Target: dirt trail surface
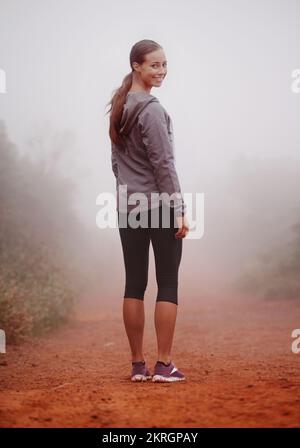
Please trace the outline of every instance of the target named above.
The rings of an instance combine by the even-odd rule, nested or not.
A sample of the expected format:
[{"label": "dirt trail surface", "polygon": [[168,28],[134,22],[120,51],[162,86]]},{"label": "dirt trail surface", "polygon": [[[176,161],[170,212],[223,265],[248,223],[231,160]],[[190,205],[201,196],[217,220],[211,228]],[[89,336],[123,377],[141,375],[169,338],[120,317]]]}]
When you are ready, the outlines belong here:
[{"label": "dirt trail surface", "polygon": [[[185,373],[188,381],[175,383],[134,383],[130,382],[131,361],[128,343],[123,323],[121,303],[114,309],[102,311],[85,303],[78,308],[76,318],[64,328],[38,339],[33,339],[18,347],[8,346],[6,354],[0,356],[0,427],[226,427],[300,427],[300,355],[292,352],[292,330],[300,327],[300,301],[269,301],[212,297],[204,302],[200,298],[198,304],[182,303],[178,309],[177,323],[172,352],[174,364]],[[154,304],[146,306],[146,323],[144,339],[144,354],[151,370],[156,360],[156,338],[153,318]]]}]

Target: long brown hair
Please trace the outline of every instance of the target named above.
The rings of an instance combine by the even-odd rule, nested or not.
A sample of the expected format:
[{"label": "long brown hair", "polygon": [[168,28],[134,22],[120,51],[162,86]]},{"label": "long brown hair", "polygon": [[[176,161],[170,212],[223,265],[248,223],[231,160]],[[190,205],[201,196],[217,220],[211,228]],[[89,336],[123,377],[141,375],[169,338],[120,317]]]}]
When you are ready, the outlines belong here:
[{"label": "long brown hair", "polygon": [[145,60],[145,55],[150,52],[163,48],[159,44],[152,40],[145,39],[134,44],[130,52],[130,65],[132,70],[124,78],[121,86],[113,91],[114,93],[111,100],[106,106],[111,106],[107,113],[110,113],[110,118],[109,135],[112,142],[117,146],[122,148],[123,143],[122,138],[119,133],[124,104],[126,99],[127,94],[130,89],[132,84],[134,68],[133,67],[133,62],[136,62],[141,65]]}]

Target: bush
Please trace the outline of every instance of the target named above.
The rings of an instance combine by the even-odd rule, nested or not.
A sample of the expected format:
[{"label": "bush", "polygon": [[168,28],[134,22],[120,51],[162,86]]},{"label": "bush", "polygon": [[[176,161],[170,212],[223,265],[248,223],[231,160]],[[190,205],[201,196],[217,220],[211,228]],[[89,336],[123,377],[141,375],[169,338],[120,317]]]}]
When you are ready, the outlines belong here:
[{"label": "bush", "polygon": [[78,270],[74,263],[74,242],[78,237],[80,227],[72,207],[72,199],[73,188],[71,182],[60,176],[44,164],[36,164],[18,156],[15,146],[8,139],[4,125],[0,121],[0,155],[1,159],[0,176],[0,326],[6,333],[8,343],[16,343],[28,336],[42,333],[66,321],[72,314],[75,294],[80,286]]}]

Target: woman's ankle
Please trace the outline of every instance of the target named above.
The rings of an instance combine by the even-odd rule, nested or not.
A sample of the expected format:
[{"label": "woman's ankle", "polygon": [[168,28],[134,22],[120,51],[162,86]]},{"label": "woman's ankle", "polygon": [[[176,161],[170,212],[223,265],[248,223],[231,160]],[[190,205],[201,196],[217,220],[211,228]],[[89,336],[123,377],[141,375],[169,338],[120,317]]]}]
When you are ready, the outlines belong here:
[{"label": "woman's ankle", "polygon": [[170,364],[171,360],[171,357],[170,356],[168,357],[159,356],[157,359],[157,361],[161,362],[165,364]]},{"label": "woman's ankle", "polygon": [[145,359],[142,357],[132,357],[132,363],[143,362],[145,363]]}]

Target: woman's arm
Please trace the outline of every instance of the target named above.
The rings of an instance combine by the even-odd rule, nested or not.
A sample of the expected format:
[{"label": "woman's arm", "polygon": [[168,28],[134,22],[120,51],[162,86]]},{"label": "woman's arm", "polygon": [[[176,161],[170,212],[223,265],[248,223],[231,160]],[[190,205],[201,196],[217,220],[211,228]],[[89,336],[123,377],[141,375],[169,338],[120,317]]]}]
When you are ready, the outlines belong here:
[{"label": "woman's arm", "polygon": [[116,149],[113,142],[111,144],[111,160],[112,170],[117,180],[118,176],[118,167],[115,153]]},{"label": "woman's arm", "polygon": [[174,193],[174,211],[177,216],[184,216],[186,210],[186,206],[183,200],[179,181],[174,162],[174,152],[172,142],[170,138],[165,113],[163,108],[159,102],[150,102],[142,112],[139,117],[139,122],[141,130],[142,138],[149,160],[152,166],[157,185],[160,193],[166,193],[171,196]]}]

